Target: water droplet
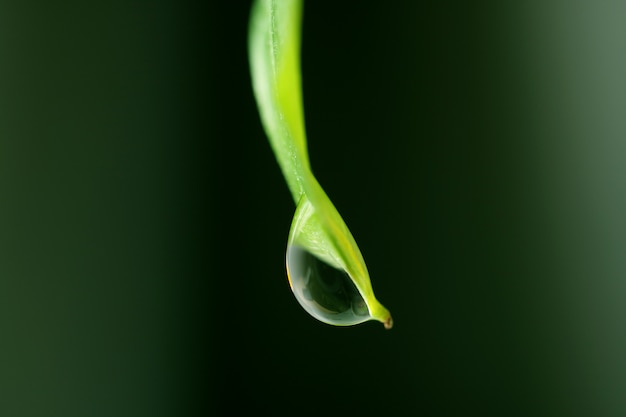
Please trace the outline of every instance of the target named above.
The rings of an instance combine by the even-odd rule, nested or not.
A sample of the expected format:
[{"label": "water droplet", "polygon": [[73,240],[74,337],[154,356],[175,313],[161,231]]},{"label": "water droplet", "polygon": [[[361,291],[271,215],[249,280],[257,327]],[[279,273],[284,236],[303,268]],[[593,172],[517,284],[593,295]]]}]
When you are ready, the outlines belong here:
[{"label": "water droplet", "polygon": [[297,300],[308,313],[322,322],[335,325],[354,325],[372,319],[366,303],[347,273],[328,264],[298,245],[290,244],[287,250],[287,270],[290,286]]}]

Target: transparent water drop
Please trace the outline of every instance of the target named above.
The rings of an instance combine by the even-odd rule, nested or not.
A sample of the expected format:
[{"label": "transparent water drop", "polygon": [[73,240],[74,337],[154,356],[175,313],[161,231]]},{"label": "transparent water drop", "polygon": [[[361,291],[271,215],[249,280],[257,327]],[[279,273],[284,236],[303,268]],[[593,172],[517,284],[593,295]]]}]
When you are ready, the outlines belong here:
[{"label": "transparent water drop", "polygon": [[287,270],[290,286],[297,300],[306,311],[314,317],[323,322],[335,325],[355,325],[372,319],[366,303],[347,273],[328,264],[296,244],[289,244],[287,251]]}]

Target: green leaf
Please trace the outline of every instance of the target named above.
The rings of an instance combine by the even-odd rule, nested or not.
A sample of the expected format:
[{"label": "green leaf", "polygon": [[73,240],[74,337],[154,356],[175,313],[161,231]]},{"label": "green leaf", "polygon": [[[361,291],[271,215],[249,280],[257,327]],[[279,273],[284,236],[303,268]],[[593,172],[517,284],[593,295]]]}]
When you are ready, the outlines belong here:
[{"label": "green leaf", "polygon": [[263,125],[297,208],[292,222],[287,251],[287,269],[292,289],[300,304],[313,316],[329,324],[350,325],[373,319],[384,323],[386,328],[393,326],[389,311],[377,301],[374,295],[368,271],[358,246],[342,218],[312,173],[308,157],[302,98],[300,61],[302,0],[256,0],[252,9],[249,31],[249,54],[253,87]]}]

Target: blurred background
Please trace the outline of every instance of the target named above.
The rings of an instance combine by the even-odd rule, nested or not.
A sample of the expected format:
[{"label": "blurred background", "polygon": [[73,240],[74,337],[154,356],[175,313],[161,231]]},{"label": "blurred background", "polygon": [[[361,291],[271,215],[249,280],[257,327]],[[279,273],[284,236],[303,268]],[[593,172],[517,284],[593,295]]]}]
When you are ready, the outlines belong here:
[{"label": "blurred background", "polygon": [[250,87],[246,41],[250,2],[129,1],[0,3],[0,416],[138,416],[237,415],[626,416],[626,99],[626,4],[607,1],[461,2],[355,2],[307,1],[304,8],[303,75],[306,120],[312,168],[350,227],[366,259],[377,296],[393,313],[396,327],[387,332],[376,322],[349,328],[328,327],[305,314],[290,292],[284,269],[284,250],[294,206],[263,133]]}]

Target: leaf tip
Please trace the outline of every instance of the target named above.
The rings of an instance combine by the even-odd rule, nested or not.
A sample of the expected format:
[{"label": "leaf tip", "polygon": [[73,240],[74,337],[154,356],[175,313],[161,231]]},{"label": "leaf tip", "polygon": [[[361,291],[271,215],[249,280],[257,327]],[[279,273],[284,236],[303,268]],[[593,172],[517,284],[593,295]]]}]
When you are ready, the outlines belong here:
[{"label": "leaf tip", "polygon": [[393,320],[390,314],[385,321],[383,323],[384,327],[386,330],[390,330],[393,326]]}]

